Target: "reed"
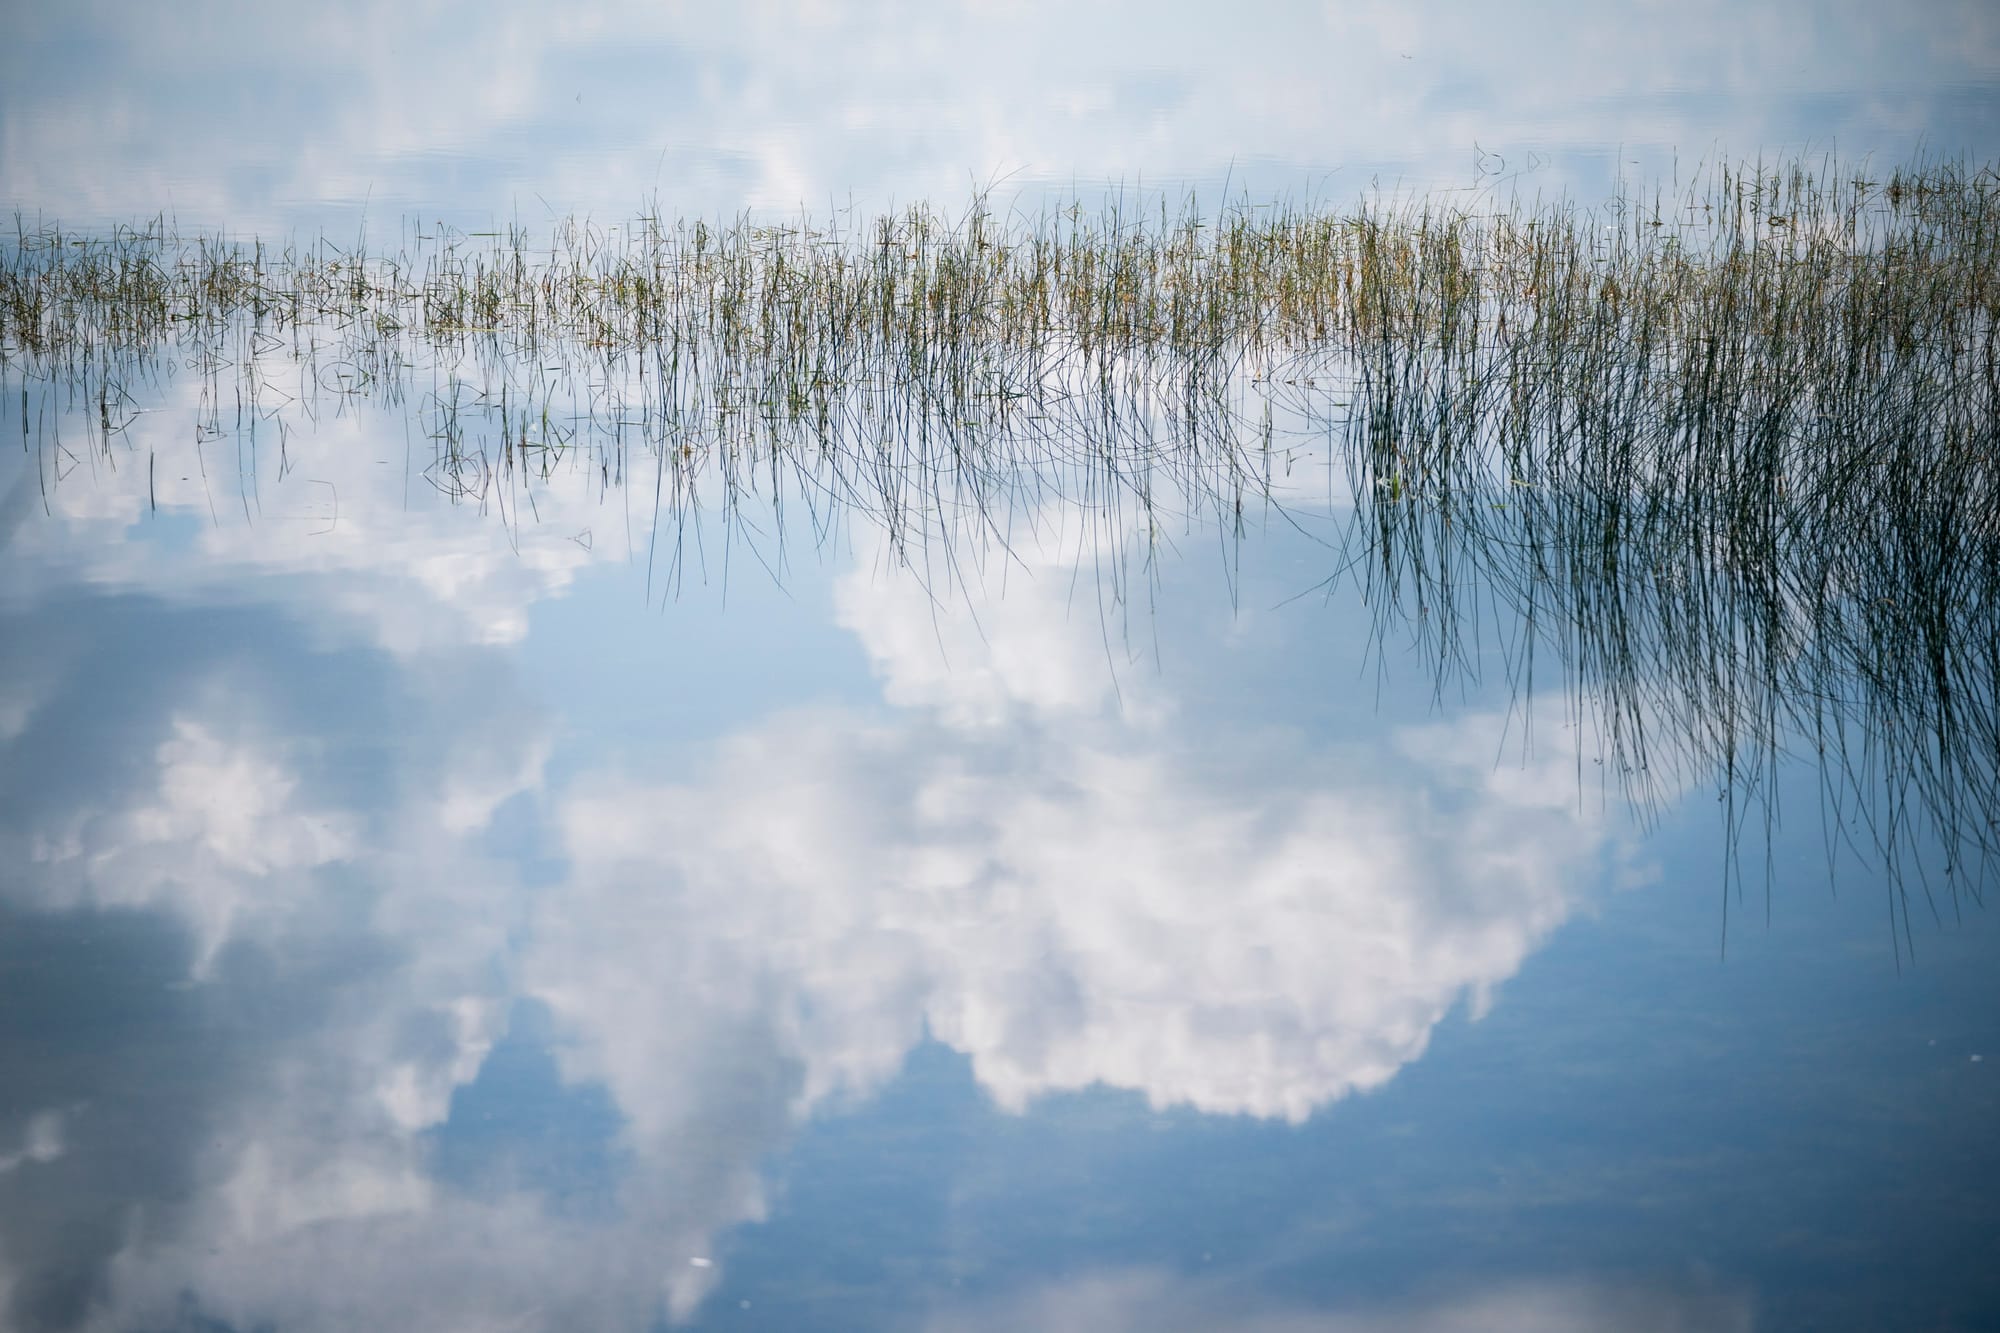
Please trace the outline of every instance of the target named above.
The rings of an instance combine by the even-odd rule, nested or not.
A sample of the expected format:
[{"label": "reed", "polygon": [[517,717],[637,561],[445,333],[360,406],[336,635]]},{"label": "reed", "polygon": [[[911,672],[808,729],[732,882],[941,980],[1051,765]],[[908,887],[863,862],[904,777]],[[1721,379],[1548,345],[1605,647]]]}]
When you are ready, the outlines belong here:
[{"label": "reed", "polygon": [[567,221],[539,241],[518,228],[485,236],[411,224],[385,248],[183,237],[162,220],[88,237],[20,221],[0,258],[0,357],[23,379],[96,407],[104,441],[147,377],[192,374],[254,402],[280,379],[290,400],[353,395],[411,406],[438,447],[431,479],[454,494],[479,495],[494,469],[547,470],[581,460],[611,483],[649,481],[669,519],[698,504],[705,479],[729,498],[813,496],[816,529],[847,509],[872,514],[904,549],[950,540],[959,519],[1023,502],[1140,510],[1149,531],[1199,514],[1240,532],[1246,507],[1280,508],[1273,463],[1304,439],[1338,451],[1347,528],[1327,567],[1360,579],[1387,632],[1424,640],[1441,682],[1473,669],[1490,605],[1528,628],[1508,659],[1524,689],[1547,654],[1608,728],[1607,764],[1636,795],[1714,778],[1733,829],[1771,816],[1769,776],[1790,751],[1822,766],[1828,827],[1889,863],[1906,944],[1913,902],[1977,897],[1990,866],[2000,805],[2000,492],[2000,175],[1991,167],[1922,162],[1870,177],[1830,160],[1718,168],[1585,207],[1566,199],[1366,199],[1351,208],[1110,202],[997,213],[982,198],[954,215],[920,207],[878,218]]}]

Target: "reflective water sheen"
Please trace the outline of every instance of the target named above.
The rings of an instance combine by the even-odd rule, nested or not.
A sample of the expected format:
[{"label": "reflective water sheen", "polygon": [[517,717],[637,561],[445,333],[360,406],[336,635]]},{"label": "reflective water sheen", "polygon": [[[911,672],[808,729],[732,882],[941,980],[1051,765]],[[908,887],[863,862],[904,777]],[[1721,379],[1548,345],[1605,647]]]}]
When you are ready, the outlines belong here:
[{"label": "reflective water sheen", "polygon": [[[0,538],[0,1329],[225,1331],[382,1329],[1739,1330],[2000,1327],[2000,938],[1988,907],[2000,789],[2000,513],[1989,168],[2000,152],[2000,25],[1982,4],[1712,6],[1519,18],[1440,4],[1235,10],[1026,4],[825,8],[73,6],[12,14],[0,64],[0,202],[21,210],[7,274],[98,274],[117,230],[183,285],[151,304],[102,286],[1,326]],[[1802,222],[1698,218],[1709,239],[1747,228],[1745,337],[1705,324],[1630,354],[1641,289],[1698,242],[1613,205],[1585,311],[1462,342],[1423,279],[1324,344],[1149,341],[1113,307],[997,352],[940,321],[839,343],[813,374],[725,299],[731,274],[826,224],[938,281],[1010,235],[1114,216],[1205,240],[1270,201],[1560,217],[1658,184],[1713,199],[1719,163],[1824,161],[1839,181],[1958,162],[1954,188],[1858,187],[1882,321],[1814,335],[1756,263],[1817,264]],[[563,254],[580,274],[680,219],[703,303],[665,307],[580,281],[559,327],[518,314]],[[393,285],[377,254],[418,275],[517,272],[485,311]],[[280,309],[276,269],[227,268],[204,246],[262,241],[322,303]],[[1357,292],[1435,270],[1434,233],[1412,232],[1409,266],[1356,250]],[[949,233],[868,228],[924,200]]]}]

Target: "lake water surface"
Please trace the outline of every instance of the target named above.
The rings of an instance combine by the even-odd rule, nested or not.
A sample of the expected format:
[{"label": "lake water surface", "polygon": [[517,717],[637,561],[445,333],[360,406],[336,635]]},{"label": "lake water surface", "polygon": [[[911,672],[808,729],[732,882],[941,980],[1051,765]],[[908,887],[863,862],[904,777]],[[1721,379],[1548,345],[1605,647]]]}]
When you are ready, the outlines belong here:
[{"label": "lake water surface", "polygon": [[[499,305],[427,342],[372,292],[279,319],[238,290],[229,316],[40,347],[0,338],[0,567],[0,1329],[95,1329],[1758,1330],[2000,1327],[2000,933],[1988,907],[1996,787],[1993,509],[2000,393],[1926,397],[1876,366],[1845,399],[1734,379],[1726,411],[1943,469],[1816,490],[1773,529],[1737,512],[1736,477],[1651,498],[1644,523],[1557,447],[1546,474],[1448,468],[1451,366],[1351,358],[1308,371],[1253,351],[1156,377],[1144,357],[1051,340],[1033,375],[965,387],[956,361],[871,361],[830,428],[729,378],[779,332],[670,370],[631,321],[524,335]],[[781,249],[795,227],[866,229],[916,202],[956,221],[983,195],[999,237],[1114,214],[1136,226],[1355,204],[1500,213],[1703,192],[1723,165],[1830,162],[1828,180],[2000,160],[2000,23],[1984,4],[1594,7],[902,5],[866,6],[47,6],[10,14],[0,65],[0,202],[20,211],[10,264],[152,226],[161,256],[260,242],[348,283],[352,256],[401,256],[405,276],[621,253],[680,222]],[[1564,404],[1627,378],[1611,364],[1547,381]],[[1645,218],[1610,208],[1607,257],[1647,241]],[[1575,412],[1578,459],[1627,418]]]}]

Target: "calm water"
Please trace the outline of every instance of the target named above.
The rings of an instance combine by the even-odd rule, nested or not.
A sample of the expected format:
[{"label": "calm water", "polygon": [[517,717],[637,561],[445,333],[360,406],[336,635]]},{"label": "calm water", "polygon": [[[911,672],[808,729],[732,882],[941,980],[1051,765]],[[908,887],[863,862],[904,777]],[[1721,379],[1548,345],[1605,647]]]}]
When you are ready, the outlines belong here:
[{"label": "calm water", "polygon": [[[62,376],[9,348],[0,399],[21,440],[0,462],[0,1328],[27,1330],[465,1329],[1644,1330],[2000,1328],[2000,930],[1925,816],[1934,793],[1879,731],[1825,764],[1797,731],[1733,782],[1658,633],[1621,693],[1562,653],[1597,624],[1583,595],[1538,618],[1474,560],[1453,623],[1368,575],[1337,431],[1282,401],[1250,478],[1166,471],[1143,492],[1084,457],[1017,461],[969,492],[957,476],[867,505],[869,469],[683,468],[624,412],[645,386],[473,355],[383,368],[276,341]],[[1601,197],[1617,181],[1727,159],[1836,149],[1846,161],[2000,156],[2000,26],[1984,4],[1701,6],[1516,18],[1442,5],[1187,10],[1028,4],[738,9],[47,7],[11,14],[0,62],[0,204],[84,231],[168,212],[187,228],[310,240],[664,214],[782,216],[1117,190],[1341,200],[1368,187]],[[1904,819],[1879,856],[1855,811]],[[1991,840],[1983,800],[1945,826]],[[1646,772],[1625,773],[1634,725],[1649,733]],[[1251,428],[1269,397],[1235,384]]]}]

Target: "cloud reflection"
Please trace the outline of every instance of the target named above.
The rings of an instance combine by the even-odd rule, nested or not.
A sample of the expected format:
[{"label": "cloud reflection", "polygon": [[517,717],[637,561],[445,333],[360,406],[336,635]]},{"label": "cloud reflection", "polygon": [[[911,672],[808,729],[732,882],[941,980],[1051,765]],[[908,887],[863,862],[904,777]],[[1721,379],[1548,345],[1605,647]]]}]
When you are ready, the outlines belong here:
[{"label": "cloud reflection", "polygon": [[[1155,1105],[1297,1121],[1406,1067],[1455,1007],[1476,1013],[1582,899],[1610,835],[1576,813],[1570,756],[1494,770],[1502,719],[1484,714],[1332,745],[1284,728],[1242,730],[1148,666],[1111,665],[1073,532],[1017,538],[1002,602],[980,583],[937,603],[885,568],[887,546],[839,579],[832,602],[875,666],[890,707],[782,710],[660,774],[582,770],[551,788],[552,722],[522,696],[475,616],[406,640],[364,598],[306,615],[265,607],[205,608],[126,594],[16,613],[5,771],[13,787],[0,842],[27,874],[8,889],[13,908],[67,924],[121,914],[141,931],[196,1080],[148,1173],[118,1181],[102,1165],[134,1124],[86,1108],[116,1087],[174,1085],[134,1052],[80,1052],[99,1072],[12,1090],[0,1143],[47,1144],[0,1177],[13,1318],[26,1327],[130,1327],[196,1300],[204,1318],[306,1329],[408,1322],[443,1328],[616,1326],[692,1315],[725,1272],[727,1232],[768,1212],[764,1167],[809,1114],[880,1090],[927,1035],[966,1054],[978,1083],[1006,1110],[1093,1085],[1133,1091]],[[525,998],[553,1014],[563,1076],[607,1090],[619,1116],[617,1183],[606,1211],[578,1215],[520,1181],[445,1182],[430,1149]],[[563,873],[540,887],[490,848],[500,811],[544,811]],[[366,567],[306,568],[278,541],[275,605],[322,606],[314,590],[371,575]],[[62,1183],[98,1239],[62,1250],[26,1242]],[[95,582],[158,580],[146,559],[99,563]]]},{"label": "cloud reflection", "polygon": [[1153,1105],[1299,1120],[1339,1097],[1379,1085],[1423,1051],[1435,1025],[1461,1003],[1476,1013],[1577,901],[1607,834],[1576,814],[1574,767],[1559,753],[1495,771],[1504,718],[1484,715],[1390,734],[1388,741],[1312,751],[1293,738],[1229,735],[1148,680],[1136,720],[1109,691],[1100,624],[1067,608],[1073,581],[1014,568],[1004,609],[954,607],[858,572],[843,578],[836,600],[904,711],[887,721],[834,712],[796,713],[727,740],[697,777],[669,784],[596,781],[566,799],[560,818],[573,869],[567,896],[537,924],[527,977],[577,1034],[572,1072],[608,1080],[628,1107],[657,1103],[675,1065],[653,1032],[616,1015],[753,1013],[801,1062],[794,1113],[839,1090],[864,1091],[889,1076],[924,1031],[969,1055],[980,1083],[1009,1110],[1044,1094],[1099,1084],[1142,1092]]},{"label": "cloud reflection", "polygon": [[[372,649],[333,646],[271,609],[173,607],[145,597],[64,596],[57,604],[9,613],[0,647],[20,719],[0,748],[0,918],[19,955],[2,967],[12,1052],[0,1097],[0,1139],[29,1145],[0,1180],[0,1275],[10,1328],[126,1327],[160,1318],[188,1286],[229,1303],[201,1278],[207,1265],[435,1209],[421,1135],[445,1119],[454,1088],[475,1074],[505,1012],[505,975],[496,971],[519,900],[518,875],[483,853],[463,793],[497,794],[537,775],[542,726],[490,659],[444,653],[401,664]],[[50,1152],[49,1115],[60,1115],[60,1152]],[[330,1295],[300,1274],[301,1290]]]},{"label": "cloud reflection", "polygon": [[[525,468],[490,465],[477,440],[468,445],[470,480],[449,473],[435,449],[411,444],[401,412],[330,395],[326,420],[278,448],[260,447],[253,435],[190,457],[187,424],[205,419],[210,389],[192,375],[164,385],[150,409],[129,420],[109,447],[88,449],[51,485],[24,456],[0,516],[10,562],[0,573],[0,596],[31,603],[63,583],[145,591],[173,602],[215,604],[277,602],[336,642],[357,634],[401,656],[514,644],[525,638],[534,605],[563,595],[589,565],[626,557],[624,541],[594,541],[593,531],[612,522],[600,493],[575,474],[544,486]],[[7,522],[10,511],[38,515],[44,505],[54,522]],[[7,724],[7,705],[0,701],[0,733]],[[282,373],[266,364],[264,384]]]},{"label": "cloud reflection", "polygon": [[1364,1311],[1271,1307],[1225,1285],[1155,1272],[1137,1271],[1093,1274],[1058,1283],[988,1307],[940,1313],[927,1324],[928,1333],[1000,1333],[1004,1330],[1035,1329],[1045,1333],[1354,1333],[1592,1333],[1612,1329],[1633,1333],[1746,1333],[1755,1328],[1754,1308],[1746,1294],[1704,1282],[1651,1287],[1586,1281],[1517,1282],[1441,1299]]}]

